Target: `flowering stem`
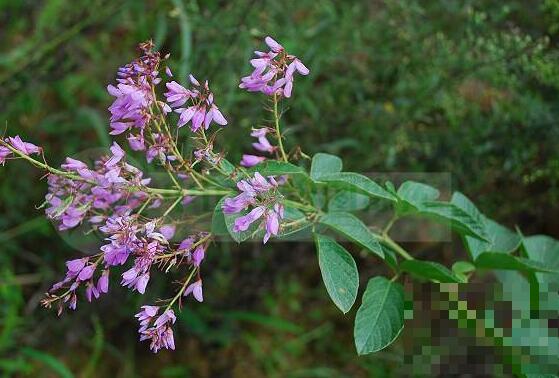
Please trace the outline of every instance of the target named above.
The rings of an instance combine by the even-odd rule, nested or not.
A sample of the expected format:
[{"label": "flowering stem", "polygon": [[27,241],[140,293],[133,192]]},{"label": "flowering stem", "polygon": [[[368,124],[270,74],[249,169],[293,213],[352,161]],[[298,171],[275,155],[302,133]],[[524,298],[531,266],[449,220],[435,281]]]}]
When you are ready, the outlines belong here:
[{"label": "flowering stem", "polygon": [[276,135],[278,142],[278,144],[282,158],[286,163],[288,160],[287,156],[284,149],[281,132],[280,130],[278,106],[278,99],[277,94],[274,94],[273,99],[274,106],[273,111],[275,123],[275,127]]},{"label": "flowering stem", "polygon": [[166,311],[173,306],[173,305],[183,293],[187,286],[188,285],[197,269],[198,268],[193,268],[190,274],[183,284],[181,288],[177,293],[175,296],[167,306],[164,312]]},{"label": "flowering stem", "polygon": [[85,179],[80,176],[67,172],[59,170],[37,160],[31,157],[12,147],[11,145],[0,139],[0,144],[8,148],[15,154],[24,159],[28,161],[33,165],[37,167],[41,168],[53,174],[64,177],[76,180],[79,180],[87,182],[92,183],[91,181]]}]

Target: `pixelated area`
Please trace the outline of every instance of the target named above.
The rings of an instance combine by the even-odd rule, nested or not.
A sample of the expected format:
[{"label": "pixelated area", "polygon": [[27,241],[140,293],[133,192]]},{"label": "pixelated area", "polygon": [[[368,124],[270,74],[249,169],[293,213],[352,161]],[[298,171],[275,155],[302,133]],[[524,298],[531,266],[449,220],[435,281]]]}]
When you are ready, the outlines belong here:
[{"label": "pixelated area", "polygon": [[489,282],[471,282],[467,284],[436,284],[407,283],[406,290],[405,328],[402,337],[404,352],[404,361],[398,375],[403,376],[513,376],[555,374],[559,373],[559,323],[558,286],[555,282],[541,284],[531,291],[527,280],[516,272],[497,272],[498,280]]}]

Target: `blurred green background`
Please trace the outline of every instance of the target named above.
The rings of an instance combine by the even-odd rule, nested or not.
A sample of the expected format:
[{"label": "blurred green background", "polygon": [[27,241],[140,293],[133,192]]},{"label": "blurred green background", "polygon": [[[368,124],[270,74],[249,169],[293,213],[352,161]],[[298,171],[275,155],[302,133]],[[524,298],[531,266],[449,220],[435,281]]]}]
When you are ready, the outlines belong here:
[{"label": "blurred green background", "polygon": [[[142,1],[76,0],[22,1],[0,0],[0,122],[9,135],[18,134],[45,148],[51,164],[91,147],[109,145],[107,108],[111,100],[104,87],[114,80],[116,69],[134,58],[136,43],[152,38],[162,53],[171,53],[170,66],[181,81],[190,73],[209,79],[218,104],[230,122],[219,140],[233,162],[250,149],[249,129],[263,119],[262,97],[238,90],[239,77],[250,73],[248,60],[267,34],[274,36],[309,67],[312,75],[298,79],[284,120],[290,127],[289,146],[301,145],[307,153],[322,151],[343,155],[347,170],[366,172],[450,172],[453,188],[466,193],[489,216],[510,227],[518,225],[527,233],[544,233],[559,238],[559,130],[557,126],[559,78],[559,0],[532,1],[360,0],[214,1],[164,0]],[[57,318],[53,312],[42,310],[37,303],[53,281],[63,275],[64,261],[77,255],[36,209],[47,189],[41,173],[17,161],[0,168],[0,370],[8,376],[152,377],[204,376],[375,377],[391,376],[405,354],[400,344],[378,354],[357,358],[352,341],[352,312],[344,318],[330,302],[322,285],[311,243],[263,246],[214,245],[204,270],[205,302],[185,308],[176,327],[177,352],[151,355],[146,344],[139,344],[133,314],[147,300],[117,287],[117,277],[113,275],[111,294],[92,304],[79,303],[77,312]],[[358,262],[363,278],[383,271],[368,258]],[[151,300],[172,284],[154,279]],[[428,249],[434,256],[452,246]]]}]

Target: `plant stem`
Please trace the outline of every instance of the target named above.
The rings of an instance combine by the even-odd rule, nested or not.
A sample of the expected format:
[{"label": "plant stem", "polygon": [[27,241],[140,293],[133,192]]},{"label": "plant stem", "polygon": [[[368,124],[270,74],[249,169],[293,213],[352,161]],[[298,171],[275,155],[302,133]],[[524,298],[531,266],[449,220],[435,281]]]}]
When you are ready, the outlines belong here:
[{"label": "plant stem", "polygon": [[383,235],[377,235],[381,241],[382,242],[402,256],[404,259],[409,260],[413,260],[414,258],[404,249],[387,235],[385,234]]},{"label": "plant stem", "polygon": [[273,111],[275,123],[275,128],[277,140],[278,140],[278,144],[282,158],[286,163],[288,160],[287,156],[284,149],[281,132],[280,129],[279,119],[278,106],[278,99],[277,94],[274,94],[273,99],[274,106]]},{"label": "plant stem", "polygon": [[182,199],[183,198],[179,196],[173,203],[165,212],[162,216],[162,218],[166,217],[176,206]]},{"label": "plant stem", "polygon": [[286,205],[290,207],[315,212],[318,210],[314,208],[314,207],[300,203],[295,201],[284,199],[282,202]]},{"label": "plant stem", "polygon": [[193,268],[190,274],[183,284],[181,288],[177,293],[175,296],[167,306],[164,312],[166,311],[173,306],[173,305],[184,292],[184,291],[191,280],[193,276],[196,271],[196,268]]}]

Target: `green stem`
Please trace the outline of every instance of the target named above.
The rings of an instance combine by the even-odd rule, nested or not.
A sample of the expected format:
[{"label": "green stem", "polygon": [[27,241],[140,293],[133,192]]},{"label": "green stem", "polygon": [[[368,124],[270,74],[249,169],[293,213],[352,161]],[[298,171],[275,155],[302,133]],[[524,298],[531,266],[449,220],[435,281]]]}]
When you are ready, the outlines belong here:
[{"label": "green stem", "polygon": [[193,268],[190,274],[183,284],[181,288],[177,293],[175,296],[167,306],[164,312],[166,311],[173,306],[173,305],[184,292],[184,291],[191,280],[193,276],[196,271],[196,268]]},{"label": "green stem", "polygon": [[166,217],[177,205],[182,199],[183,198],[179,196],[173,203],[165,212],[162,216],[162,218]]},{"label": "green stem", "polygon": [[275,129],[279,147],[282,158],[285,162],[288,162],[288,159],[284,149],[281,132],[280,129],[279,119],[278,106],[278,101],[277,94],[274,94],[273,99],[274,106],[273,111],[275,123]]},{"label": "green stem", "polygon": [[295,201],[284,199],[282,202],[286,205],[290,207],[299,209],[304,210],[315,212],[318,210],[314,208],[314,207],[300,203]]},{"label": "green stem", "polygon": [[413,260],[414,258],[404,249],[387,235],[383,235],[377,235],[377,236],[380,240],[382,242],[402,256],[404,259],[409,260]]}]

